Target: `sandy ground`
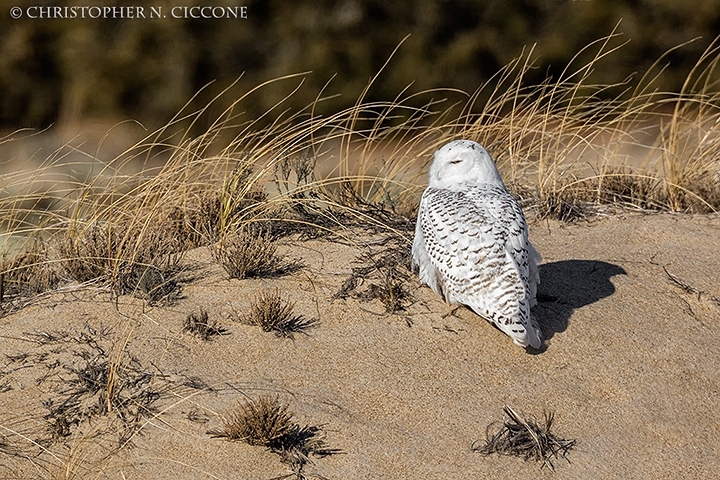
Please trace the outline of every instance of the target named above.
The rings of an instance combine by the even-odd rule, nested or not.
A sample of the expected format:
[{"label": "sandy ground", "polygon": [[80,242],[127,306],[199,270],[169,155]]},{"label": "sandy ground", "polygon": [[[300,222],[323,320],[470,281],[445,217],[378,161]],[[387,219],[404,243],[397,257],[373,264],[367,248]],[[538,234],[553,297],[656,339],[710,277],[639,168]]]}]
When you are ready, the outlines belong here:
[{"label": "sandy ground", "polygon": [[[720,216],[622,215],[567,226],[553,221],[531,224],[531,240],[542,254],[540,303],[535,311],[547,340],[544,352],[530,355],[489,324],[465,309],[445,318],[446,306],[429,290],[412,281],[413,302],[400,314],[386,315],[379,301],[332,300],[363,248],[325,240],[285,242],[283,247],[290,257],[301,258],[307,266],[289,277],[255,280],[231,280],[202,248],[187,255],[195,278],[183,287],[183,297],[172,306],[150,308],[140,300],[123,296],[116,305],[106,292],[89,290],[56,294],[0,320],[4,356],[0,364],[0,478],[221,479],[271,479],[289,472],[276,455],[263,448],[211,437],[207,432],[221,427],[225,416],[241,401],[271,392],[289,403],[299,423],[323,426],[328,444],[343,453],[316,459],[305,471],[330,479],[601,478],[714,478],[720,468],[720,375],[717,364],[720,357]],[[165,386],[155,413],[132,438],[132,445],[108,455],[118,439],[114,434],[91,436],[112,422],[101,418],[71,428],[71,435],[54,444],[45,443],[48,410],[42,404],[62,394],[62,366],[47,367],[54,357],[67,362],[69,343],[43,342],[43,335],[61,331],[80,332],[102,325],[114,353],[126,348],[147,371],[162,372],[152,381]],[[545,409],[556,412],[555,434],[578,441],[568,459],[555,461],[556,473],[516,457],[482,456],[470,448],[492,422],[502,420],[504,405],[539,417]],[[257,291],[275,287],[296,303],[295,312],[320,321],[320,325],[289,340],[229,319],[231,311],[245,312]],[[181,331],[183,318],[201,306],[230,333],[206,342]],[[667,271],[690,288],[684,290],[668,278]]]}]

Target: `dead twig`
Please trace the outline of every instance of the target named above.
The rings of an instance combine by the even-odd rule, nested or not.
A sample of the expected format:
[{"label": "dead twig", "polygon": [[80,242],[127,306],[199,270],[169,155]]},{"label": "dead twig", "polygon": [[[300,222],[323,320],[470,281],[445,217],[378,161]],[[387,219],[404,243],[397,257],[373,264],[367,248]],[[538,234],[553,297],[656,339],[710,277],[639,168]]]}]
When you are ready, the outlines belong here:
[{"label": "dead twig", "polygon": [[717,307],[720,307],[720,299],[712,295],[698,289],[687,283],[682,281],[677,277],[673,275],[669,272],[665,266],[662,266],[663,269],[671,283],[675,285],[685,292],[691,294],[697,295],[698,300],[701,300],[704,295],[709,302],[713,304]]},{"label": "dead twig", "polygon": [[480,445],[480,440],[473,443],[472,450],[486,456],[495,453],[503,455],[510,455],[523,457],[526,461],[532,459],[541,463],[541,468],[547,466],[554,471],[553,458],[557,459],[561,457],[568,461],[567,454],[575,445],[576,440],[567,440],[559,438],[550,432],[554,421],[554,413],[545,412],[544,425],[540,425],[534,418],[524,419],[508,406],[504,406],[504,411],[508,418],[503,423],[496,433],[491,436],[490,429],[499,422],[495,422],[487,427],[485,445]]}]

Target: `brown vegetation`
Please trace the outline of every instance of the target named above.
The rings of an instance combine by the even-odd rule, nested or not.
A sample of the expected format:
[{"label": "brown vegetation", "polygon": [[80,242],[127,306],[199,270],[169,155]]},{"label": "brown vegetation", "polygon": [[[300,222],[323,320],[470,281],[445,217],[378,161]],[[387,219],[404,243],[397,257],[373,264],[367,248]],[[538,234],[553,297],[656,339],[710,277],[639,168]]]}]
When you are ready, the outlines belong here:
[{"label": "brown vegetation", "polygon": [[250,309],[247,314],[238,316],[238,320],[245,324],[257,326],[261,327],[263,331],[275,333],[279,337],[293,338],[293,333],[305,333],[307,329],[317,326],[320,322],[316,319],[306,319],[303,315],[298,315],[293,312],[294,304],[283,299],[278,290],[262,291],[250,305]]},{"label": "brown vegetation", "polygon": [[486,443],[481,446],[477,441],[471,449],[484,455],[489,455],[495,453],[523,457],[526,461],[530,459],[541,462],[541,468],[547,466],[554,471],[552,459],[563,458],[567,460],[567,454],[575,445],[575,440],[564,440],[550,432],[554,422],[554,414],[546,412],[544,416],[544,424],[540,425],[534,418],[524,419],[507,405],[504,409],[507,418],[492,436],[490,432],[493,425],[489,426],[486,433]]},{"label": "brown vegetation", "polygon": [[340,450],[329,447],[325,440],[320,427],[308,425],[302,426],[295,422],[287,404],[281,402],[278,397],[263,396],[254,401],[250,400],[239,405],[236,411],[232,412],[219,432],[209,432],[217,437],[223,437],[229,440],[239,440],[255,446],[263,446],[280,456],[282,462],[288,465],[298,480],[307,478],[302,470],[310,460],[310,455],[321,457],[341,452]]},{"label": "brown vegetation", "polygon": [[193,334],[205,341],[210,340],[215,336],[224,335],[228,333],[226,329],[218,324],[217,321],[210,321],[209,316],[206,310],[201,307],[198,312],[191,312],[185,319],[183,326],[183,331]]}]

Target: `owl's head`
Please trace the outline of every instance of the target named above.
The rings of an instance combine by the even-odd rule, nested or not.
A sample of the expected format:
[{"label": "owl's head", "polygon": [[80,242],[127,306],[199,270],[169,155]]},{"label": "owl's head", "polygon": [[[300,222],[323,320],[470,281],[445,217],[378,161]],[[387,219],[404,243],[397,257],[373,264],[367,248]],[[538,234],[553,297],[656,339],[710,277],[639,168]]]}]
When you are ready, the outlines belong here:
[{"label": "owl's head", "polygon": [[446,144],[435,152],[433,161],[429,170],[429,186],[435,188],[447,188],[467,182],[491,184],[504,187],[502,179],[492,159],[486,150],[478,143],[468,140],[456,140]]}]

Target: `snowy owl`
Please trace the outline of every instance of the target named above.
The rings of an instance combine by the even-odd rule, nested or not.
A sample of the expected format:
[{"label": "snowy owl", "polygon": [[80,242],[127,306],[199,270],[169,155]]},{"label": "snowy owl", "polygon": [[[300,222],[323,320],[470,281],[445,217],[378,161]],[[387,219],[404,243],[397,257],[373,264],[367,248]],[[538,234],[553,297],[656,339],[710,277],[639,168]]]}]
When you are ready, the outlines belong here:
[{"label": "snowy owl", "polygon": [[520,206],[508,192],[490,155],[480,144],[465,139],[448,143],[436,151],[429,172],[429,184],[421,198],[413,246],[413,270],[419,273],[420,280],[451,305],[466,305],[479,315],[493,323],[519,346],[541,348],[541,334],[537,323],[531,319],[530,308],[535,305],[539,275],[537,264],[541,258],[529,242],[527,224]]}]

